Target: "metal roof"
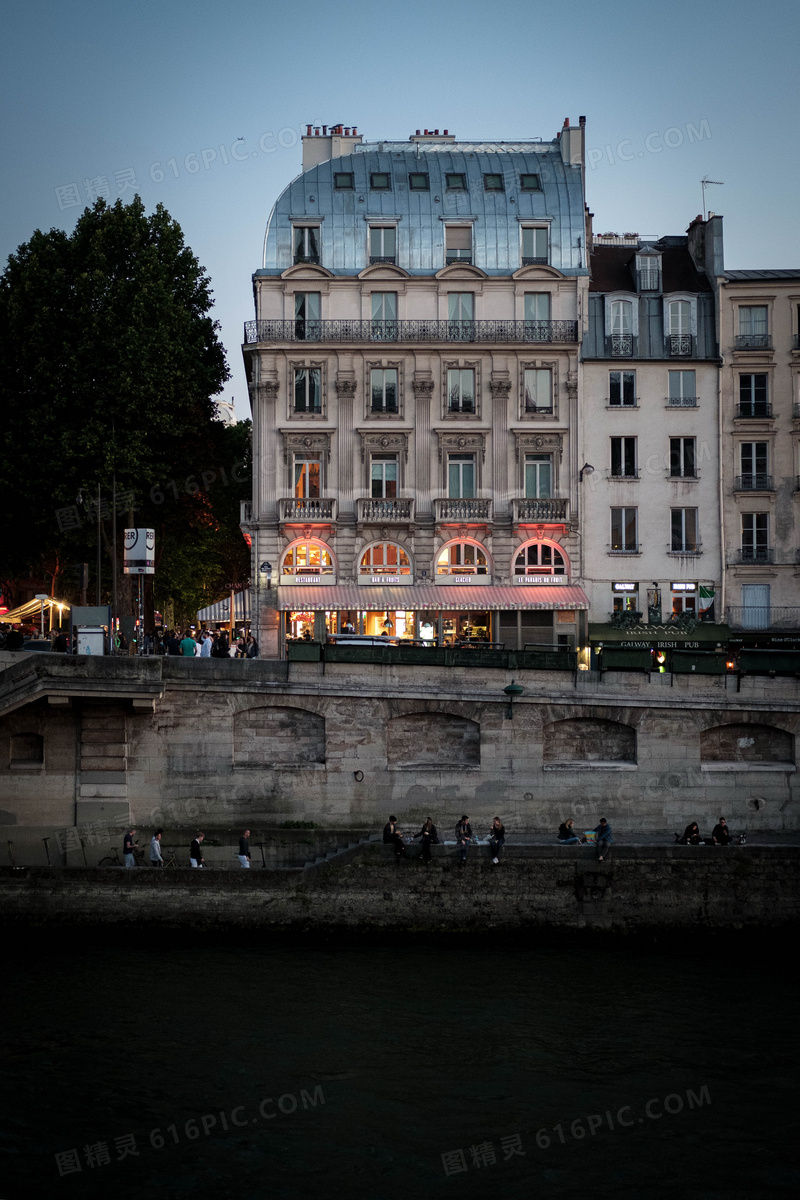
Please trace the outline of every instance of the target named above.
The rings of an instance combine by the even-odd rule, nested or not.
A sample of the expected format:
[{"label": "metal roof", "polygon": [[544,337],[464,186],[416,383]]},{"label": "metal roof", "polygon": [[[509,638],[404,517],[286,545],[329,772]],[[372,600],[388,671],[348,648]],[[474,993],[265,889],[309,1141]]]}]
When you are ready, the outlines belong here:
[{"label": "metal roof", "polygon": [[768,269],[762,270],[754,269],[752,270],[725,270],[725,278],[734,281],[770,280],[791,279],[800,279],[800,269]]},{"label": "metal roof", "polygon": [[[550,264],[566,275],[587,274],[582,176],[580,167],[564,164],[558,143],[383,143],[355,146],[351,154],[315,165],[296,178],[281,194],[270,217],[264,244],[263,274],[279,274],[293,264],[292,224],[307,221],[320,224],[321,265],[335,275],[354,275],[369,265],[368,222],[386,220],[397,224],[397,264],[413,275],[431,275],[444,267],[444,222],[460,220],[473,226],[473,263],[489,275],[507,275],[521,267],[519,222],[528,219],[549,224]],[[390,173],[391,191],[370,189],[370,173]],[[542,190],[530,191],[520,189],[520,174],[538,174]],[[429,175],[429,189],[412,191],[408,175],[415,172]],[[353,189],[334,188],[335,173],[353,173]],[[464,174],[465,190],[447,189],[445,174]],[[502,174],[504,190],[488,190],[483,177],[487,174]]]}]

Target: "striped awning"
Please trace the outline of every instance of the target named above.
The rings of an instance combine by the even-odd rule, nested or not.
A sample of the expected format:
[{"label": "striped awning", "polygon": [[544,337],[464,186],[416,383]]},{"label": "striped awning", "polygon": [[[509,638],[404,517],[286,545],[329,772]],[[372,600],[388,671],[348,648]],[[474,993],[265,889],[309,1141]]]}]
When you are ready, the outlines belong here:
[{"label": "striped awning", "polygon": [[577,585],[553,586],[540,585],[442,586],[425,584],[412,586],[360,587],[355,585],[313,586],[281,586],[278,590],[278,608],[282,611],[380,611],[455,610],[476,612],[491,610],[589,610],[589,601],[583,589]]},{"label": "striped awning", "polygon": [[[203,623],[228,623],[230,618],[230,598],[229,596],[216,603],[201,610],[197,614],[198,620]],[[235,594],[234,621],[249,621],[251,617],[250,594],[249,588]]]}]

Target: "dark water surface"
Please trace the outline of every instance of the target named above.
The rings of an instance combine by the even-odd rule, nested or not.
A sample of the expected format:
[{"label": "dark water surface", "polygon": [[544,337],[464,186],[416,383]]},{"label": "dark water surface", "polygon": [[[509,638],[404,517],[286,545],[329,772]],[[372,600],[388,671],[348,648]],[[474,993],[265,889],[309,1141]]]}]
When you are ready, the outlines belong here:
[{"label": "dark water surface", "polygon": [[[697,946],[687,934],[686,949],[615,941],[560,947],[495,943],[486,935],[434,945],[272,944],[264,934],[249,941],[197,934],[109,933],[102,938],[40,930],[5,948],[0,1200],[84,1197],[331,1198],[377,1200],[411,1197],[558,1197],[732,1200],[798,1195],[796,986],[786,937],[773,947]],[[120,1156],[132,1134],[138,1155]]]}]

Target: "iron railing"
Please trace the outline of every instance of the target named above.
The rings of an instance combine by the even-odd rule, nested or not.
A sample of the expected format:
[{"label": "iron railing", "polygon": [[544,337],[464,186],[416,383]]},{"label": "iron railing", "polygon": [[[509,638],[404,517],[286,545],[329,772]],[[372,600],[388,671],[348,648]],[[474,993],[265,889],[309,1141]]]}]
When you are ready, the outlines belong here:
[{"label": "iron railing", "polygon": [[741,547],[736,553],[736,560],[739,564],[758,563],[773,563],[775,559],[775,552],[773,548],[764,546],[750,546],[748,547]]},{"label": "iron railing", "polygon": [[773,480],[772,475],[752,473],[735,477],[735,491],[773,491]]},{"label": "iron railing", "polygon": [[514,524],[527,523],[531,522],[535,523],[561,521],[566,521],[568,513],[568,500],[561,498],[546,497],[516,499],[512,500],[512,518]]},{"label": "iron railing", "polygon": [[726,608],[726,623],[732,628],[738,629],[745,628],[759,629],[782,628],[800,629],[800,606],[787,606],[775,607],[768,605],[736,606],[730,606]]},{"label": "iron railing", "polygon": [[607,551],[609,555],[630,555],[639,554],[641,550],[639,543],[631,543],[626,545],[607,545]]},{"label": "iron railing", "polygon": [[773,409],[771,404],[766,402],[741,402],[737,404],[736,415],[739,418],[771,418],[773,415]]},{"label": "iron railing", "polygon": [[690,335],[669,335],[667,339],[667,351],[670,356],[691,356],[693,349],[693,337]]},{"label": "iron railing", "polygon": [[667,550],[670,555],[681,555],[694,556],[702,553],[702,543],[691,541],[685,541],[683,542],[672,542],[667,545]]},{"label": "iron railing", "polygon": [[695,480],[699,479],[700,475],[698,469],[674,469],[670,468],[667,472],[667,478],[674,479],[690,479]]},{"label": "iron railing", "polygon": [[377,256],[371,255],[369,260],[370,265],[383,264],[396,264],[396,255]]},{"label": "iron railing", "polygon": [[408,342],[445,343],[450,342],[493,343],[572,343],[578,340],[578,322],[568,320],[540,321],[487,320],[483,321],[336,319],[332,320],[284,319],[264,319],[244,323],[244,339],[246,344],[265,342]]},{"label": "iron railing", "polygon": [[336,520],[338,504],[336,498],[303,498],[292,497],[279,499],[279,521],[284,522],[308,523],[327,522],[332,522]]},{"label": "iron railing", "polygon": [[666,398],[666,403],[668,407],[697,407],[697,396],[671,396]]},{"label": "iron railing", "polygon": [[294,265],[303,264],[313,264],[318,265],[320,262],[320,258],[319,254],[311,254],[305,255],[299,253],[294,256]]},{"label": "iron railing", "polygon": [[434,500],[435,521],[440,522],[457,523],[478,521],[485,522],[492,521],[492,501],[488,499],[466,498],[439,498]]},{"label": "iron railing", "polygon": [[636,339],[631,335],[624,335],[620,334],[610,336],[605,339],[606,345],[606,354],[611,357],[632,357],[636,351]]},{"label": "iron railing", "polygon": [[545,256],[522,256],[522,266],[541,265],[548,265],[548,258]]},{"label": "iron railing", "polygon": [[627,470],[622,468],[616,469],[611,468],[607,473],[607,478],[610,480],[624,481],[639,480],[641,473],[640,469]]},{"label": "iron railing", "polygon": [[414,500],[410,498],[358,498],[357,503],[357,522],[362,523],[408,524],[414,521]]},{"label": "iron railing", "polygon": [[772,349],[771,336],[768,334],[752,334],[740,334],[735,336],[735,349],[739,350],[744,349]]},{"label": "iron railing", "polygon": [[446,265],[451,265],[459,263],[471,265],[473,260],[472,251],[461,251],[454,250],[446,252]]}]

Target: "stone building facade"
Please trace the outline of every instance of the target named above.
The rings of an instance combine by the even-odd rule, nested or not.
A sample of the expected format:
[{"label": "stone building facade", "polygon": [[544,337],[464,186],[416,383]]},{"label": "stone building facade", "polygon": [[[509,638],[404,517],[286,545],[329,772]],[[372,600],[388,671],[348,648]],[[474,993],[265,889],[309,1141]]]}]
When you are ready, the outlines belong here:
[{"label": "stone building facade", "polygon": [[287,640],[352,630],[421,641],[577,644],[588,604],[579,576],[577,403],[579,355],[588,281],[584,195],[584,119],[549,142],[461,143],[446,131],[419,131],[406,142],[364,143],[354,129],[310,129],[303,141],[303,172],[278,199],[268,221],[262,267],[254,274],[255,320],[246,324],[244,353],[254,421],[253,503],[243,507],[243,529],[253,548],[253,593],[263,653],[280,657]]}]

